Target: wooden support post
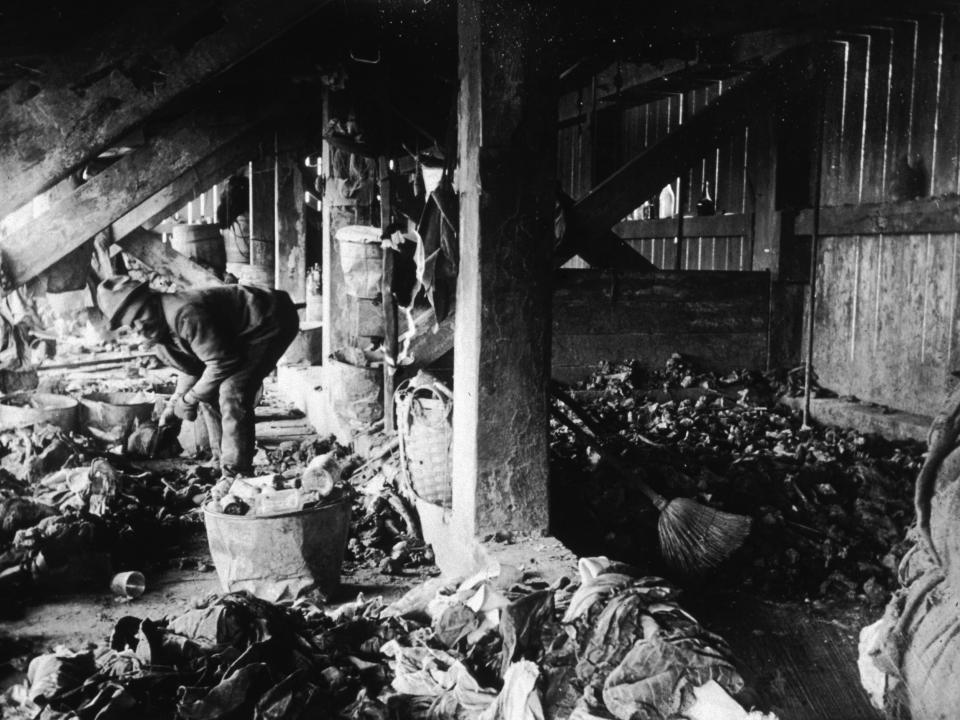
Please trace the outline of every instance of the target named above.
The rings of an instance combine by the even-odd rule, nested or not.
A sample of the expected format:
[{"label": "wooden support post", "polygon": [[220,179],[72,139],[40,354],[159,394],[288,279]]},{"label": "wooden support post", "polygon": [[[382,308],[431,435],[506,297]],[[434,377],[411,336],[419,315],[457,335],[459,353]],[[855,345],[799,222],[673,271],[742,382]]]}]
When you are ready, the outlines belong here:
[{"label": "wooden support post", "polygon": [[[384,348],[385,360],[383,368],[384,378],[384,431],[391,434],[395,429],[394,395],[398,340],[398,320],[396,300],[393,290],[394,264],[394,250],[388,248],[383,251],[382,282],[382,305],[384,332]],[[391,188],[388,162],[386,158],[380,157],[378,163],[380,190],[380,214],[381,230],[386,229],[392,221]]]},{"label": "wooden support post", "polygon": [[453,454],[453,524],[457,532],[472,538],[500,530],[534,534],[547,530],[548,421],[547,406],[550,366],[553,218],[555,204],[557,68],[547,35],[552,13],[548,8],[471,0],[458,2],[460,88],[458,140],[461,262],[457,288],[457,315],[455,328]]},{"label": "wooden support post", "polygon": [[686,202],[686,183],[680,177],[676,197],[676,209],[677,213],[676,226],[675,255],[673,269],[678,271],[682,269],[682,264],[684,237],[684,209]]},{"label": "wooden support post", "polygon": [[[211,24],[211,31],[190,44],[186,50],[176,48],[177,33],[155,33],[156,38],[171,38],[163,45],[146,49],[141,43],[117,45],[130,48],[126,55],[118,53],[106,58],[83,49],[68,73],[57,73],[52,81],[42,77],[28,88],[14,86],[0,95],[0,218],[60,180],[186,90],[223,71],[325,4],[314,0],[242,0],[221,11]],[[152,75],[147,83],[125,68],[142,68]],[[150,7],[136,9],[142,14],[151,12]],[[24,100],[25,91],[34,93]]]},{"label": "wooden support post", "polygon": [[574,200],[564,193],[560,193],[558,200],[563,210],[566,221],[566,228],[563,236],[555,248],[553,261],[555,267],[560,267],[577,254],[592,267],[628,270],[655,270],[656,266],[625,242],[620,236],[609,230],[588,242],[579,222],[579,217],[574,208]]},{"label": "wooden support post", "polygon": [[250,225],[250,248],[249,257],[251,266],[263,263],[262,267],[268,271],[271,285],[274,285],[275,265],[266,261],[271,256],[275,259],[274,249],[275,245],[275,233],[274,163],[271,140],[264,155],[251,162],[252,174],[250,181],[251,194]]},{"label": "wooden support post", "polygon": [[[322,322],[321,339],[324,362],[334,349],[333,320],[333,301],[332,294],[334,287],[331,219],[329,196],[324,192],[321,208],[322,225],[321,248],[321,304]],[[318,161],[321,165],[320,175],[326,183],[331,174],[331,145],[324,139],[322,145],[322,156]],[[330,91],[326,88],[322,88],[322,124],[325,128],[330,118]]]},{"label": "wooden support post", "polygon": [[279,163],[279,136],[275,130],[273,140],[273,191],[272,195],[274,203],[273,212],[273,254],[274,258],[273,269],[273,287],[280,289],[281,242],[280,237],[280,212],[279,179],[280,172]]},{"label": "wooden support post", "polygon": [[277,155],[276,212],[276,237],[277,287],[287,292],[297,302],[306,302],[306,227],[304,213],[304,190],[300,164],[299,142],[288,146],[284,138],[290,139],[291,135],[282,135]]}]

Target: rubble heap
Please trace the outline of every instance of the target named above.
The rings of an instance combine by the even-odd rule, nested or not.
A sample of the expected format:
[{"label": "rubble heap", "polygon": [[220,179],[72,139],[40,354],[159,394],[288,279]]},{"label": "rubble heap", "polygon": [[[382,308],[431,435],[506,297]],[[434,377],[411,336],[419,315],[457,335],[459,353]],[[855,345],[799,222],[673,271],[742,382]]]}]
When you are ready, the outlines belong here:
[{"label": "rubble heap", "polygon": [[[574,396],[610,433],[604,449],[614,451],[644,479],[668,497],[687,496],[712,507],[753,517],[753,530],[745,545],[711,581],[713,585],[753,589],[774,597],[851,598],[864,595],[872,603],[881,604],[895,585],[896,568],[905,549],[905,532],[913,521],[912,489],[923,449],[918,443],[887,441],[879,437],[831,427],[802,428],[798,414],[775,402],[778,394],[789,391],[791,384],[743,370],[723,377],[700,373],[676,355],[661,372],[651,372],[634,362],[605,367],[576,389]],[[555,424],[552,430],[555,527],[576,552],[603,552],[628,562],[643,562],[660,571],[656,555],[656,512],[628,480],[611,473],[593,449],[585,446],[567,429]]]},{"label": "rubble heap", "polygon": [[551,585],[507,566],[460,581],[432,580],[414,589],[392,606],[363,598],[328,613],[307,600],[279,606],[242,593],[211,598],[180,615],[155,621],[131,616],[120,619],[106,645],[82,653],[63,649],[30,660],[25,681],[6,694],[0,706],[9,718],[123,717],[166,718],[295,718],[531,720],[575,717],[661,720],[682,713],[699,718],[722,707],[739,719],[770,717],[744,711],[731,696],[747,697],[725,641],[706,631],[677,604],[677,590],[660,578],[635,576],[631,569],[599,557],[580,560],[580,584],[566,577]]}]

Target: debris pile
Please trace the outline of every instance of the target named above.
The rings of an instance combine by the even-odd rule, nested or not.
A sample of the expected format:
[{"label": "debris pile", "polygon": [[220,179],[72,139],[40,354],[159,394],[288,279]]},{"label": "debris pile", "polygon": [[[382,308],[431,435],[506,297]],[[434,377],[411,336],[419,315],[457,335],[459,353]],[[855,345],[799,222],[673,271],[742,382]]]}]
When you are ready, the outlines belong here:
[{"label": "debris pile", "polygon": [[334,436],[297,442],[285,441],[274,448],[265,450],[256,466],[257,472],[277,472],[289,477],[300,476],[306,469],[332,461],[336,462],[339,472],[341,490],[351,499],[352,508],[350,536],[345,559],[348,564],[357,567],[377,568],[380,572],[392,575],[434,564],[433,550],[424,543],[415,507],[402,489],[397,440],[386,437],[375,425],[365,442],[373,448],[364,453],[366,460],[337,442]]},{"label": "debris pile", "polygon": [[747,713],[734,699],[744,686],[723,640],[707,632],[676,604],[677,590],[659,578],[634,576],[630,569],[597,557],[580,561],[581,584],[564,577],[552,585],[506,565],[459,582],[428,581],[391,606],[363,598],[328,613],[307,600],[281,606],[238,593],[211,598],[179,616],[155,621],[129,616],[118,621],[107,645],[80,653],[63,648],[31,660],[25,681],[4,694],[0,707],[8,718],[122,717],[214,719],[283,718],[531,720],[572,717],[662,720],[675,716],[706,717],[723,707],[739,720],[770,718],[757,712]]},{"label": "debris pile", "polygon": [[293,494],[299,507],[332,491],[334,485],[352,501],[352,521],[346,560],[355,567],[369,567],[391,575],[432,565],[434,552],[423,541],[415,513],[398,488],[399,467],[395,444],[380,448],[366,464],[331,438],[284,442],[260,450],[258,467],[270,481],[271,491],[281,482],[280,492],[261,493],[256,479],[217,481],[219,474],[214,468],[189,462],[169,463],[160,470],[140,471],[128,457],[105,451],[99,442],[46,425],[0,433],[0,533],[0,613],[15,613],[30,596],[24,590],[105,588],[112,571],[132,569],[143,570],[167,566],[170,558],[185,555],[180,549],[202,533],[203,520],[200,508],[211,498],[226,512],[246,512],[259,497],[262,512],[274,511]]},{"label": "debris pile", "polygon": [[432,548],[425,544],[416,509],[410,497],[402,488],[399,451],[396,440],[380,437],[380,443],[369,455],[370,459],[360,465],[344,467],[344,476],[349,478],[349,484],[355,490],[350,535],[347,548],[347,561],[376,568],[383,574],[398,575],[407,570],[433,565],[434,555]]},{"label": "debris pile", "polygon": [[[738,588],[751,588],[776,597],[865,598],[880,605],[894,586],[897,565],[906,547],[905,534],[913,519],[912,489],[923,449],[916,443],[887,441],[879,437],[830,427],[803,429],[798,414],[774,402],[779,388],[757,373],[737,372],[722,378],[698,373],[676,356],[663,372],[648,372],[634,362],[605,368],[573,392],[581,404],[610,432],[603,450],[612,451],[640,477],[668,497],[688,497],[715,508],[753,517],[753,530],[746,544],[711,582]],[[656,512],[629,481],[619,478],[601,463],[599,455],[563,426],[554,425],[552,439],[555,523],[576,552],[604,552],[626,562],[656,562]]]},{"label": "debris pile", "polygon": [[0,612],[12,612],[27,599],[23,591],[51,587],[66,591],[109,579],[111,569],[141,569],[163,563],[202,526],[197,507],[214,478],[208,468],[193,466],[174,472],[138,472],[121,457],[106,458],[81,436],[71,436],[54,427],[45,426],[0,434],[0,445],[7,453],[2,462],[0,489],[0,592],[5,600]]}]

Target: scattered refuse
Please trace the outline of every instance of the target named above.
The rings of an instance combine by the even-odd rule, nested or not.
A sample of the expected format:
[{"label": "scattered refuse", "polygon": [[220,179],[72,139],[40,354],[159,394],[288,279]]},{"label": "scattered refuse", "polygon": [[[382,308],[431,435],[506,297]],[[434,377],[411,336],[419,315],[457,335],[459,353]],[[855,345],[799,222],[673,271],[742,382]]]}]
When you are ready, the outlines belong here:
[{"label": "scattered refuse", "polygon": [[468,578],[428,580],[388,607],[376,597],[325,610],[307,599],[277,604],[237,592],[205,600],[174,617],[158,621],[132,616],[120,618],[107,642],[81,654],[62,649],[33,659],[27,679],[3,695],[4,717],[90,717],[277,718],[335,717],[356,720],[399,718],[490,720],[539,720],[543,718],[604,718],[658,720],[683,716],[700,720],[773,720],[773,716],[742,708],[744,683],[723,640],[707,631],[678,604],[678,590],[660,578],[637,575],[631,568],[599,557],[580,559],[579,578],[565,577],[549,585],[537,576],[506,565]]},{"label": "scattered refuse", "polygon": [[802,428],[799,415],[775,401],[789,386],[772,377],[743,371],[721,376],[698,373],[684,359],[674,356],[660,372],[633,362],[608,365],[577,386],[572,395],[606,428],[610,441],[587,444],[578,434],[556,422],[551,441],[553,523],[563,540],[578,553],[598,552],[668,573],[655,559],[657,516],[633,482],[619,478],[601,458],[611,454],[664,495],[690,498],[715,509],[751,517],[754,525],[742,548],[710,579],[714,586],[756,591],[769,597],[862,598],[872,605],[883,605],[896,583],[896,568],[906,548],[905,533],[913,521],[913,481],[920,466],[923,449],[918,443],[888,441],[880,437],[831,427]]}]

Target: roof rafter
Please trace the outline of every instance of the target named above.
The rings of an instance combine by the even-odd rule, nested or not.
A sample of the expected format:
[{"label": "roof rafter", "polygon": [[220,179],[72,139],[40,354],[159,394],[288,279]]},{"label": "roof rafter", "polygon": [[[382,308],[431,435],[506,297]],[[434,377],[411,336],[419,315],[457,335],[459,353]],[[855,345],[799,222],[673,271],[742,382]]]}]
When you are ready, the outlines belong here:
[{"label": "roof rafter", "polygon": [[210,32],[195,40],[184,50],[174,42],[145,54],[138,49],[127,49],[129,56],[102,67],[101,71],[85,75],[85,83],[79,86],[65,79],[46,87],[20,84],[0,93],[0,217],[21,206],[109,146],[111,142],[190,88],[221,73],[330,1],[324,0],[236,0],[225,7],[219,15],[219,25],[210,23]]}]

